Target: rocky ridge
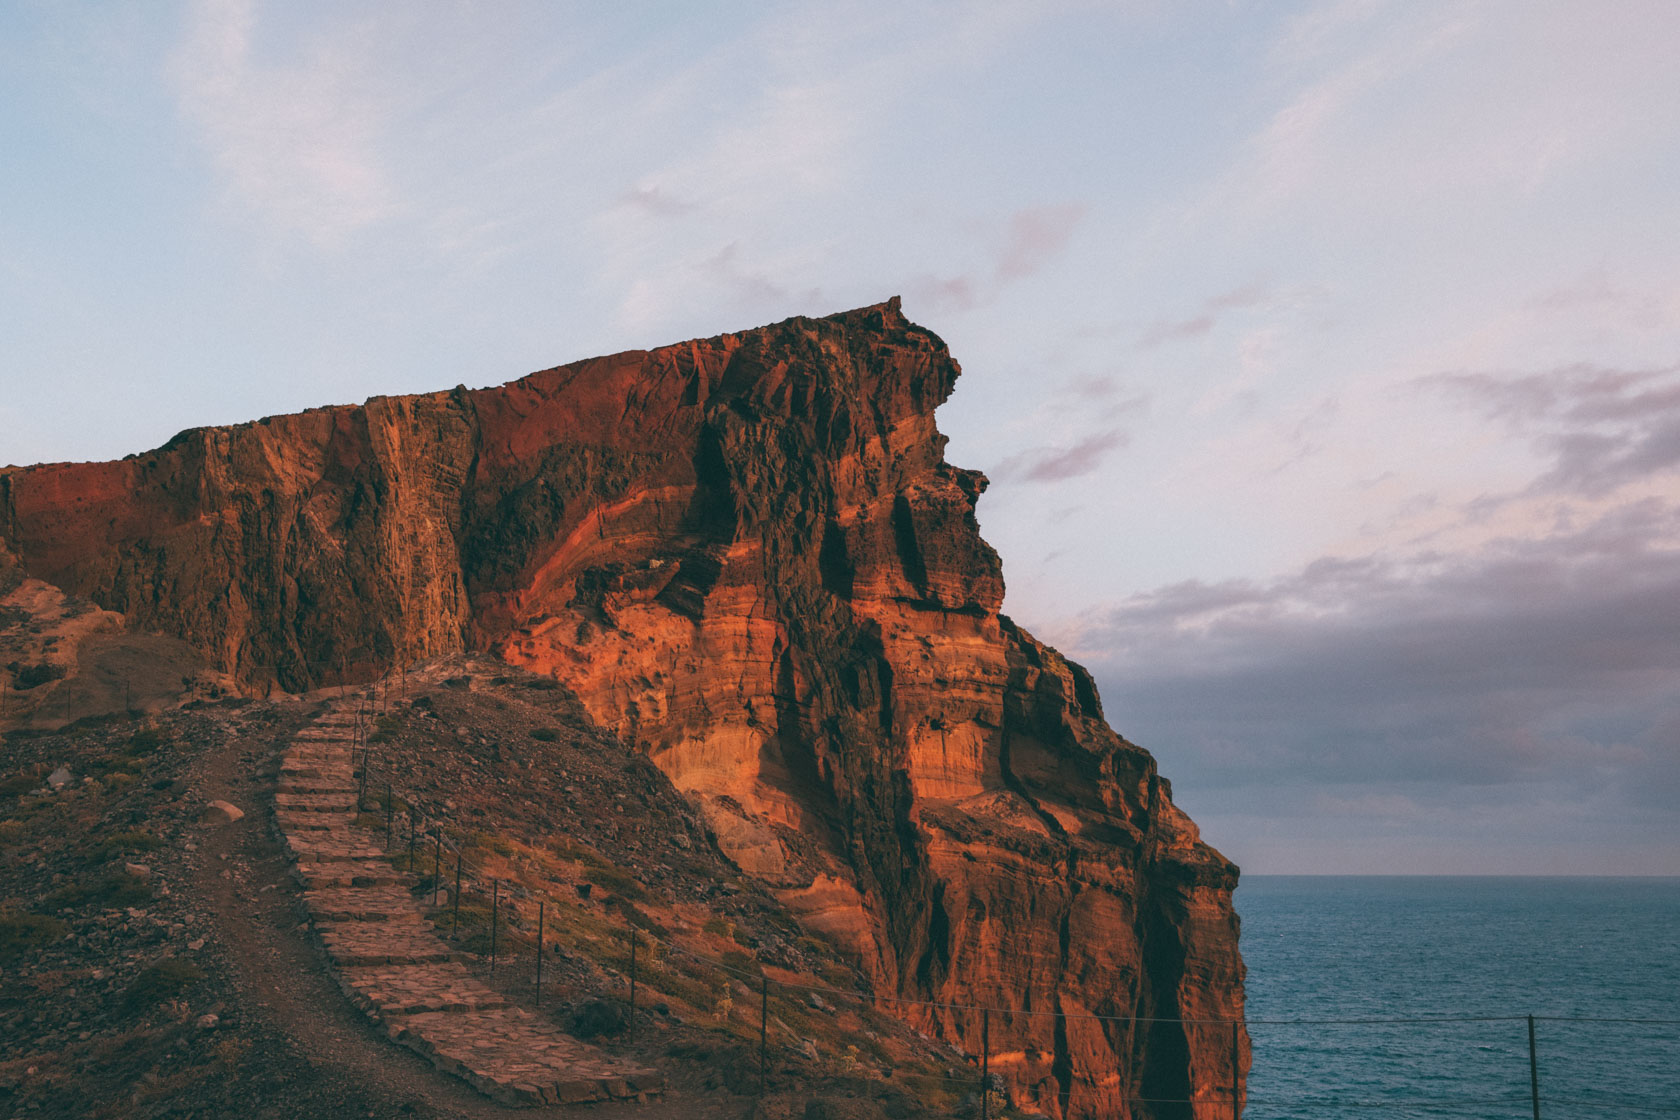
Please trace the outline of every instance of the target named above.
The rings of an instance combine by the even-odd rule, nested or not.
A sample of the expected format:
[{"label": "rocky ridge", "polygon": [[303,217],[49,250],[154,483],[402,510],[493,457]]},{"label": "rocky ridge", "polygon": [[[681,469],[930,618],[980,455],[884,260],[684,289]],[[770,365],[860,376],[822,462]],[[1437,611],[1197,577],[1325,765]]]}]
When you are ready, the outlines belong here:
[{"label": "rocky ridge", "polygon": [[[812,927],[844,943],[884,995],[1005,1009],[990,1025],[994,1067],[1043,1112],[1071,1116],[1182,1115],[1135,1100],[1223,1099],[1231,1079],[1229,1028],[1202,1020],[1240,1019],[1242,970],[1230,897],[1237,870],[1201,841],[1148,754],[1109,729],[1089,676],[1000,615],[1002,574],[972,515],[986,479],[945,463],[933,411],[952,391],[959,369],[938,337],[904,319],[897,302],[555,368],[497,388],[393,398],[183,434],[156,451],[113,463],[52,465],[0,471],[0,566],[88,598],[139,629],[181,638],[246,691],[297,690],[344,677],[363,680],[418,659],[474,648],[565,682],[597,724],[636,744],[698,805],[722,849]],[[974,1051],[981,1023],[973,1015],[926,1004],[905,1012],[917,1025]]]}]

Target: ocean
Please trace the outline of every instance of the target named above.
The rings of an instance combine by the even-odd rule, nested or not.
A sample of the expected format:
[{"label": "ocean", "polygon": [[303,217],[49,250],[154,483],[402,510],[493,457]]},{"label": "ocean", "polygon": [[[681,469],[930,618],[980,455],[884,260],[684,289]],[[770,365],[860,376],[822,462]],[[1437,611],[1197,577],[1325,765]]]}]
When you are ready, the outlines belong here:
[{"label": "ocean", "polygon": [[[1444,1117],[1531,1118],[1528,1022],[1534,1015],[1541,1116],[1549,1120],[1680,1115],[1680,879],[1245,876],[1235,896],[1247,973],[1247,1010],[1255,1053],[1245,1120]],[[1452,1021],[1328,1023],[1323,1020],[1453,1020]],[[1666,1024],[1563,1020],[1669,1020]]]}]

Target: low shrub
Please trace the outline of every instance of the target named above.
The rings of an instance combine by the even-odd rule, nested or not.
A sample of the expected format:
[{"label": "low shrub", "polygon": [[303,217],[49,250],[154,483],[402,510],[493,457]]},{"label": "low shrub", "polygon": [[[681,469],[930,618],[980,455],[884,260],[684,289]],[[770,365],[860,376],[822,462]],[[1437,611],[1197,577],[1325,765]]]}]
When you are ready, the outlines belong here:
[{"label": "low shrub", "polygon": [[140,830],[127,830],[112,834],[102,839],[94,848],[92,854],[96,859],[107,860],[119,854],[153,851],[163,846],[163,841],[154,835]]},{"label": "low shrub", "polygon": [[69,928],[66,922],[52,917],[21,911],[0,911],[0,963],[9,964],[20,958],[29,951],[43,947],[65,936]]},{"label": "low shrub", "polygon": [[634,901],[645,901],[648,896],[647,889],[632,876],[622,870],[609,866],[591,866],[585,873],[585,879],[622,898]]},{"label": "low shrub", "polygon": [[132,735],[127,746],[126,753],[138,757],[150,754],[174,741],[174,735],[165,728],[153,726],[141,728]]},{"label": "low shrub", "polygon": [[91,906],[104,909],[112,909],[140,905],[151,900],[150,888],[145,880],[122,871],[110,871],[91,879],[76,881],[59,888],[47,896],[43,903],[51,909],[64,909]]},{"label": "low shrub", "polygon": [[204,977],[203,972],[191,963],[168,959],[146,968],[138,974],[125,991],[123,998],[124,1006],[131,1012],[144,1010],[181,994]]},{"label": "low shrub", "polygon": [[628,899],[620,895],[615,901],[615,908],[632,927],[648,932],[661,939],[669,939],[670,935],[669,929],[631,903]]},{"label": "low shrub", "polygon": [[0,780],[0,796],[17,796],[40,788],[44,783],[44,775],[38,768],[6,776]]},{"label": "low shrub", "polygon": [[616,1035],[626,1030],[630,1022],[627,1005],[615,1001],[593,999],[582,1003],[572,1017],[570,1026],[573,1036],[586,1040],[606,1035]]},{"label": "low shrub", "polygon": [[30,690],[44,684],[61,679],[66,675],[65,667],[46,662],[24,664],[14,661],[7,666],[13,676],[13,687],[20,691]]}]

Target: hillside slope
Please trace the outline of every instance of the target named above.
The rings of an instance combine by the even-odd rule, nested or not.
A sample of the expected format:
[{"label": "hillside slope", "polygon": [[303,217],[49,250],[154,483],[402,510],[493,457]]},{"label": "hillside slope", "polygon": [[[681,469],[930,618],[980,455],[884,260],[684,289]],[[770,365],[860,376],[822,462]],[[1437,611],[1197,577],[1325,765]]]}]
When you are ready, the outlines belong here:
[{"label": "hillside slope", "polygon": [[24,572],[121,613],[137,628],[181,638],[247,691],[298,690],[463,650],[481,650],[566,683],[594,722],[633,743],[697,804],[723,850],[809,926],[844,944],[881,993],[933,1002],[901,1007],[914,1023],[973,1052],[979,1047],[980,1017],[939,1003],[1001,1008],[989,1026],[994,1064],[1025,1102],[1068,1117],[1185,1115],[1184,1108],[1128,1102],[1224,1096],[1232,1079],[1229,1027],[1179,1021],[1241,1018],[1242,969],[1230,896],[1237,869],[1201,841],[1147,754],[1108,727],[1089,676],[1000,615],[1002,573],[972,514],[986,479],[947,464],[934,416],[960,372],[940,339],[903,318],[898,302],[563,366],[495,388],[392,398],[182,434],[159,450],[113,463],[48,465],[0,472],[0,546]]}]

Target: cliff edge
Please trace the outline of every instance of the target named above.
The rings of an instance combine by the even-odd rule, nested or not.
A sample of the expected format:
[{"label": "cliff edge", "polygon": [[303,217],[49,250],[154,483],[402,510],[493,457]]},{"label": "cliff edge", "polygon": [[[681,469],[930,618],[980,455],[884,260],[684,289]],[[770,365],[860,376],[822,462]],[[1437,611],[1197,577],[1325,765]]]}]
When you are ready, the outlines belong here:
[{"label": "cliff edge", "polygon": [[[398,397],[183,433],[158,450],[114,462],[0,470],[0,565],[124,614],[131,626],[182,639],[247,691],[298,690],[462,650],[481,650],[567,683],[595,721],[643,749],[700,807],[721,848],[813,927],[849,948],[886,996],[917,1026],[978,1051],[981,1014],[949,1005],[989,1006],[991,1066],[1040,1111],[1073,1117],[1229,1116],[1233,1031],[1217,1020],[1241,1019],[1243,973],[1231,896],[1238,870],[1201,840],[1148,755],[1107,726],[1090,676],[1001,615],[1002,573],[973,516],[985,477],[947,464],[933,412],[951,393],[960,369],[936,335],[905,320],[895,299],[879,306],[556,367],[495,388]],[[1237,1031],[1237,1064],[1247,1069],[1247,1037]]]}]

